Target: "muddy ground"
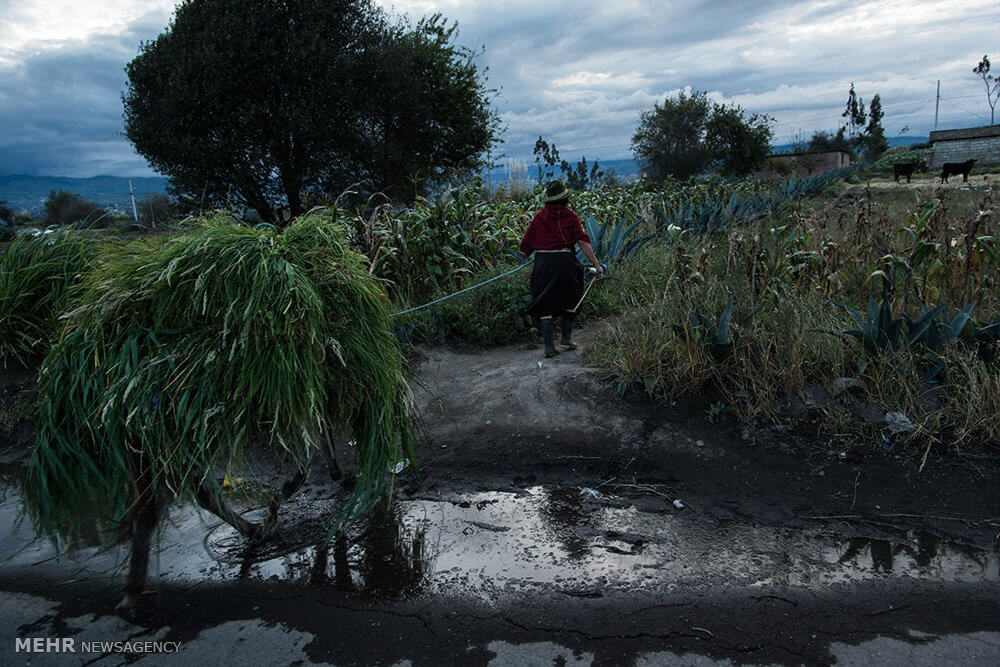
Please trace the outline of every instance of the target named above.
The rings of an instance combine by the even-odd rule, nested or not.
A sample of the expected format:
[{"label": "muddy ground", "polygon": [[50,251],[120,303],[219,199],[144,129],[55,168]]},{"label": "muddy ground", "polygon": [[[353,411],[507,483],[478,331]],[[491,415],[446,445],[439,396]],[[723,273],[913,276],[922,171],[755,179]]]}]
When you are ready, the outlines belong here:
[{"label": "muddy ground", "polygon": [[[413,383],[425,434],[418,465],[400,475],[394,504],[328,547],[319,546],[333,512],[330,483],[318,468],[297,502],[283,509],[282,532],[268,545],[251,550],[228,526],[189,507],[175,507],[158,540],[146,615],[140,625],[127,624],[112,613],[123,554],[86,543],[62,556],[34,537],[15,488],[24,474],[23,448],[9,444],[30,434],[30,419],[7,435],[0,541],[0,661],[15,660],[14,637],[71,636],[83,641],[134,638],[182,642],[180,654],[142,656],[141,663],[332,664],[848,664],[997,664],[1000,660],[1000,486],[996,482],[997,460],[988,454],[962,458],[932,452],[922,472],[912,458],[893,453],[847,454],[788,432],[712,424],[701,411],[670,410],[619,397],[610,383],[582,364],[580,351],[543,361],[537,348],[511,347],[482,354],[438,347],[424,351]],[[32,664],[131,661],[139,655],[32,655]]]}]

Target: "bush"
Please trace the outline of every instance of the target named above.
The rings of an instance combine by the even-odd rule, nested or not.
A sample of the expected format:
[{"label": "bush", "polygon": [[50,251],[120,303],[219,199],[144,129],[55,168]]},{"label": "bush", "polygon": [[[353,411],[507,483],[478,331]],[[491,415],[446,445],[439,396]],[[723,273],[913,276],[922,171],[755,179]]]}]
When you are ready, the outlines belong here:
[{"label": "bush", "polygon": [[65,225],[78,223],[85,228],[110,223],[110,214],[95,203],[87,200],[78,194],[62,190],[57,191],[52,190],[44,203],[43,221],[47,225]]},{"label": "bush", "polygon": [[65,308],[71,288],[79,281],[93,254],[93,245],[72,232],[35,235],[21,234],[4,249],[0,251],[0,361],[5,364],[11,360],[26,361],[28,357],[46,352],[54,336],[58,314]]},{"label": "bush", "polygon": [[39,389],[42,398],[37,441],[31,463],[32,508],[41,529],[54,534],[81,528],[93,515],[120,522],[136,498],[130,471],[142,465],[172,498],[191,496],[203,480],[240,472],[255,444],[267,447],[277,457],[304,463],[326,433],[351,432],[357,445],[360,478],[348,510],[368,507],[386,486],[396,461],[412,455],[408,387],[402,374],[402,355],[389,327],[389,304],[380,281],[369,274],[366,260],[348,249],[341,230],[329,212],[322,210],[297,221],[283,233],[239,226],[225,219],[209,220],[181,237],[143,239],[106,246],[83,282],[74,310],[67,315],[63,334],[43,364]]},{"label": "bush", "polygon": [[893,164],[902,163],[909,163],[925,161],[930,151],[910,148],[892,150],[883,154],[879,160],[868,167],[866,171],[873,173],[893,173]]},{"label": "bush", "polygon": [[157,193],[147,195],[136,202],[139,223],[146,227],[152,227],[165,224],[173,220],[176,215],[176,209],[171,199],[165,194]]}]

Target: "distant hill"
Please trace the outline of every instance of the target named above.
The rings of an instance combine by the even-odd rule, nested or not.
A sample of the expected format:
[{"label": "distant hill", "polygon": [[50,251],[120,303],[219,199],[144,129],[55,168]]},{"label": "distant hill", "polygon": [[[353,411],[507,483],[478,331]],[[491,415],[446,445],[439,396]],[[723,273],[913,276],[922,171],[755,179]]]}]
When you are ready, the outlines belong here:
[{"label": "distant hill", "polygon": [[[902,146],[908,146],[916,144],[925,143],[929,141],[929,137],[911,136],[901,136],[887,139],[890,148],[894,148]],[[793,149],[793,143],[779,144],[772,147],[772,152],[776,153],[791,152]]]},{"label": "distant hill", "polygon": [[105,208],[123,213],[131,209],[128,180],[132,181],[137,199],[148,194],[166,192],[167,184],[166,179],[155,177],[126,178],[111,176],[97,176],[90,178],[46,177],[23,175],[0,176],[0,200],[6,200],[12,210],[27,210],[33,213],[39,212],[45,199],[52,190],[65,190],[77,193]]},{"label": "distant hill", "polygon": [[[66,190],[77,193],[105,208],[121,213],[130,212],[129,178],[110,176],[97,176],[89,178],[45,177],[22,175],[0,176],[0,201],[6,200],[12,210],[26,210],[32,213],[40,212],[45,199],[52,190]],[[633,159],[599,160],[601,169],[614,172],[623,180],[630,180],[639,174],[639,168]],[[167,192],[167,180],[159,177],[137,177],[131,179],[137,199],[149,194]],[[891,147],[905,146],[927,142],[929,137],[911,136],[902,136],[888,139]],[[483,175],[484,180],[492,180],[494,187],[507,181],[506,169],[500,168]],[[792,143],[772,146],[773,153],[792,151]],[[527,163],[529,181],[535,181],[537,177],[534,163]]]}]

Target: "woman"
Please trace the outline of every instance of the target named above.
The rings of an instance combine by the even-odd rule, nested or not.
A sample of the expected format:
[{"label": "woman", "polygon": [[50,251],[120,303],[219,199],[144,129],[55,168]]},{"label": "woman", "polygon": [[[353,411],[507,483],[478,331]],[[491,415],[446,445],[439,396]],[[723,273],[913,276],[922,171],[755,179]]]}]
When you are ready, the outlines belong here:
[{"label": "woman", "polygon": [[576,349],[571,339],[573,323],[577,314],[574,310],[583,293],[583,268],[576,258],[575,246],[578,245],[600,276],[602,268],[594,252],[588,235],[584,232],[579,218],[569,207],[569,193],[563,182],[555,181],[547,185],[544,200],[545,206],[532,220],[519,246],[526,257],[536,253],[531,279],[532,299],[526,308],[529,314],[540,319],[545,348],[544,357],[549,358],[559,354],[554,344],[553,316],[563,316],[561,347],[568,350]]}]

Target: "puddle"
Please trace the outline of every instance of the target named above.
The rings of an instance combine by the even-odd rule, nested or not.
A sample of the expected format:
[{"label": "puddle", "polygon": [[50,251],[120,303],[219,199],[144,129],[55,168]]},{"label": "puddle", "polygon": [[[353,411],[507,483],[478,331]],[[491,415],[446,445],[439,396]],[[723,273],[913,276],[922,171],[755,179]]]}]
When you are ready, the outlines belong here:
[{"label": "puddle", "polygon": [[[704,521],[689,513],[650,514],[625,505],[585,499],[578,490],[535,487],[521,493],[472,493],[453,500],[406,500],[379,512],[347,536],[322,547],[334,508],[326,498],[303,499],[285,507],[280,538],[253,552],[229,526],[187,505],[175,508],[158,536],[151,569],[166,581],[274,579],[328,587],[365,597],[395,599],[431,595],[463,595],[492,600],[534,592],[556,592],[585,598],[644,588],[664,592],[678,587],[724,585],[753,586],[776,585],[817,588],[839,583],[897,577],[942,581],[971,582],[1000,579],[999,555],[950,542],[929,533],[870,528],[868,537],[846,537],[828,530],[796,530]],[[13,570],[44,562],[74,569],[78,576],[108,575],[123,558],[124,552],[101,553],[96,547],[82,547],[55,558],[50,544],[32,540],[30,521],[10,522],[19,512],[19,502],[8,493],[0,506],[0,523],[10,527],[0,534],[0,562]]]}]

